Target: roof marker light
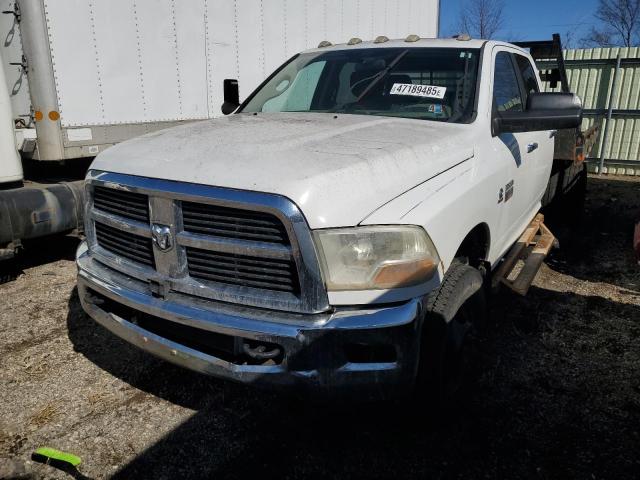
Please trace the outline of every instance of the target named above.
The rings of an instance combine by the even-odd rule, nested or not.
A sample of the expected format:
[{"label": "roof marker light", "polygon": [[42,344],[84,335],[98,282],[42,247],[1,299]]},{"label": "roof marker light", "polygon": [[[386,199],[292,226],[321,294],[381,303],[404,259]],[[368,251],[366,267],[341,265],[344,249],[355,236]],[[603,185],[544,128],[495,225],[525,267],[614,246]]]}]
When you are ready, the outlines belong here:
[{"label": "roof marker light", "polygon": [[355,45],[361,43],[362,43],[362,41],[361,39],[357,37],[353,37],[348,41],[347,45]]},{"label": "roof marker light", "polygon": [[376,39],[374,41],[375,44],[384,43],[390,40],[389,39],[389,38],[383,35],[376,37]]},{"label": "roof marker light", "polygon": [[420,36],[413,34],[411,34],[406,37],[404,41],[407,42],[415,42],[420,40]]},{"label": "roof marker light", "polygon": [[320,42],[317,48],[323,48],[328,47],[333,45],[330,41],[324,40]]},{"label": "roof marker light", "polygon": [[465,33],[461,34],[459,34],[454,36],[455,39],[459,41],[469,41],[471,40],[471,36],[469,34]]}]

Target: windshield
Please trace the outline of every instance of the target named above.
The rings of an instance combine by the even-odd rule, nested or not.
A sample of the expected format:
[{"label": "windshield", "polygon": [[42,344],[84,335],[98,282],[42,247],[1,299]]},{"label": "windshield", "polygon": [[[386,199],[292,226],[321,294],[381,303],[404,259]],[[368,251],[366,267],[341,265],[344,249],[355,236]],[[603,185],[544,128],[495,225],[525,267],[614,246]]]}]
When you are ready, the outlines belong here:
[{"label": "windshield", "polygon": [[469,123],[473,117],[478,65],[479,49],[425,48],[375,48],[346,50],[301,54],[286,64],[250,97],[241,112],[333,112],[389,116],[462,123]]}]

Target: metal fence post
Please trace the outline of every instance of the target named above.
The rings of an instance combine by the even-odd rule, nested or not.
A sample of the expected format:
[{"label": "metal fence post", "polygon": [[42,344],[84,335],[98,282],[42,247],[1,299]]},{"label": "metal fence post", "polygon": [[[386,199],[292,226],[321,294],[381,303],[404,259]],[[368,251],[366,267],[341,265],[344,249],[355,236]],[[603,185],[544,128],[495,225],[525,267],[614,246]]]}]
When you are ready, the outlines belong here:
[{"label": "metal fence post", "polygon": [[616,65],[613,77],[611,90],[608,102],[608,106],[607,119],[603,134],[601,145],[600,159],[599,166],[599,170],[598,174],[602,175],[604,166],[605,152],[607,145],[609,129],[611,122],[614,98],[617,81],[618,73],[620,68],[621,62],[621,56],[619,52],[616,59]]}]

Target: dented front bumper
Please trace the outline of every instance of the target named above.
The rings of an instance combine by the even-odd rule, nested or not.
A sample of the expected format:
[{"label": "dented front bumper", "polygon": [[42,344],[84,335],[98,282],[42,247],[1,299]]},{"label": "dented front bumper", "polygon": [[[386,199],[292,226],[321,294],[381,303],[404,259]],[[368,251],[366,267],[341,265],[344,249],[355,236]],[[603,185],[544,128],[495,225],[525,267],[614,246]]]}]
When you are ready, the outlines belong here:
[{"label": "dented front bumper", "polygon": [[153,296],[147,284],[118,272],[92,259],[85,247],[81,246],[77,256],[79,296],[84,309],[92,318],[118,336],[138,347],[175,364],[209,375],[249,384],[285,386],[333,395],[354,392],[361,398],[384,398],[409,393],[413,386],[418,364],[421,299],[416,299],[397,305],[373,308],[342,308],[319,314],[308,315],[253,308],[201,299],[191,296],[170,293],[162,299]]}]

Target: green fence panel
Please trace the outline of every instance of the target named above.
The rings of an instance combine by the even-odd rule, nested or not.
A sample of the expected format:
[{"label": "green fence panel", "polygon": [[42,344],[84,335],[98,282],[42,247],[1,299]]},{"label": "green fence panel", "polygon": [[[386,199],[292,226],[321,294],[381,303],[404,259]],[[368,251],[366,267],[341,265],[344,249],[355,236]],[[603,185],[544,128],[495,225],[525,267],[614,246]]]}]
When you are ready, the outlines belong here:
[{"label": "green fence panel", "polygon": [[[602,152],[601,138],[606,124],[606,111],[608,107],[616,64],[616,58],[619,53],[622,60],[613,101],[613,111],[607,144],[604,149],[605,164],[609,172],[633,174],[640,175],[640,47],[628,48],[601,48],[564,50],[568,80],[571,88],[582,99],[586,114],[582,128],[588,128],[596,122],[601,124],[600,137],[591,154],[591,159],[598,159]],[[554,91],[546,84],[545,91]]]}]

